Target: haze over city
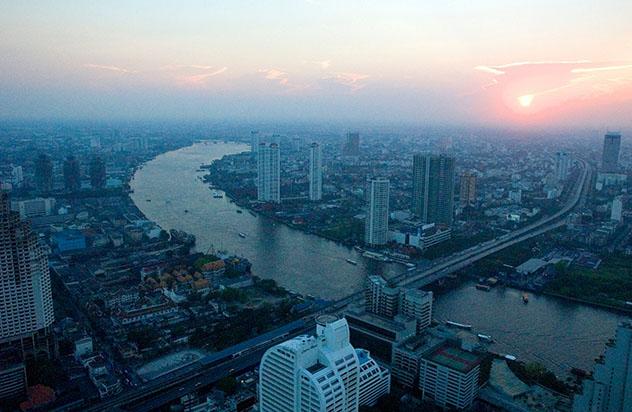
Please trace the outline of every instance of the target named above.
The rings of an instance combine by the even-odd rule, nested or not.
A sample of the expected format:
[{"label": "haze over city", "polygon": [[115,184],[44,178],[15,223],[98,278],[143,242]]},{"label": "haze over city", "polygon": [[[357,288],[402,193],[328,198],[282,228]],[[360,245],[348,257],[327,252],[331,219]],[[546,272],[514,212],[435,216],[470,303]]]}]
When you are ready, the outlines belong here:
[{"label": "haze over city", "polygon": [[560,1],[552,8],[550,1],[508,2],[495,0],[431,2],[405,1],[296,1],[164,2],[142,1],[86,2],[65,0],[56,2],[3,1],[0,19],[0,88],[0,119],[136,120],[140,119],[199,120],[235,119],[292,121],[297,120],[376,122],[405,121],[410,123],[499,125],[503,126],[562,125],[621,128],[632,126],[632,52],[630,47],[632,4],[628,1]]}]

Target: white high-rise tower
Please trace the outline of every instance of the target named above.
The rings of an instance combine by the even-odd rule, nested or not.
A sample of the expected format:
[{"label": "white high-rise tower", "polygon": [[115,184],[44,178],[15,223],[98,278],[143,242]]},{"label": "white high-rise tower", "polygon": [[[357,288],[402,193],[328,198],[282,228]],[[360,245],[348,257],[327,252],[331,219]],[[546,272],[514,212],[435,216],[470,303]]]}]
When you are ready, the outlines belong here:
[{"label": "white high-rise tower", "polygon": [[389,180],[385,178],[372,178],[367,180],[368,202],[369,202],[365,222],[365,243],[371,245],[382,245],[387,242],[389,207]]},{"label": "white high-rise tower", "polygon": [[309,180],[309,200],[314,201],[321,200],[322,196],[322,154],[320,145],[317,143],[312,143],[310,146]]},{"label": "white high-rise tower", "polygon": [[354,349],[349,342],[349,329],[345,319],[335,320],[329,318],[328,321],[317,324],[316,336],[299,336],[270,348],[263,356],[260,367],[259,386],[259,412],[325,412],[329,411],[348,412],[357,412],[360,405],[372,405],[381,396],[390,391],[390,373],[372,361],[368,352]]},{"label": "white high-rise tower", "polygon": [[261,143],[257,152],[258,175],[257,178],[257,197],[259,201],[280,203],[280,152],[279,145],[275,143],[268,144]]}]

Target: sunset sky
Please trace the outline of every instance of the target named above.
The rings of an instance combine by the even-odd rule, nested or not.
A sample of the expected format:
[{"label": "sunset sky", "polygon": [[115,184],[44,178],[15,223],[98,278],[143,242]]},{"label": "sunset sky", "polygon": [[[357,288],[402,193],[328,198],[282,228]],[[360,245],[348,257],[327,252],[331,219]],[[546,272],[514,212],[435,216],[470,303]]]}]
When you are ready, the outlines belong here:
[{"label": "sunset sky", "polygon": [[460,124],[524,125],[569,124],[617,128],[632,127],[632,0],[512,1],[503,0],[383,1],[322,0],[252,1],[12,1],[0,0],[0,119],[172,119],[397,121]]}]

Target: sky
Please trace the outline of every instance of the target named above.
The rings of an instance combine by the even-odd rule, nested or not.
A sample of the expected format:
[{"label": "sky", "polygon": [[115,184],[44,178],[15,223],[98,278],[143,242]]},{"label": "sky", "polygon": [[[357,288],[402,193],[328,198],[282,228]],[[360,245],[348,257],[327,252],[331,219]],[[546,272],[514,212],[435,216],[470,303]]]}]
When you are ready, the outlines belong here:
[{"label": "sky", "polygon": [[391,122],[519,126],[572,125],[617,129],[632,127],[632,0],[483,0],[401,1],[311,0],[149,1],[0,0],[0,119],[179,120],[225,120]]}]

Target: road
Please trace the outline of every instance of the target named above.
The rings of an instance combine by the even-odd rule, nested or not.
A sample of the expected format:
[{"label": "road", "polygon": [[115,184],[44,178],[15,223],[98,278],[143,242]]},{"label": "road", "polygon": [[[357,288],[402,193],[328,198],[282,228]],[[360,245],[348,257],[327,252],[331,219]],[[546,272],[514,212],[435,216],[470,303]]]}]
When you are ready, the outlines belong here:
[{"label": "road", "polygon": [[[391,279],[399,285],[411,287],[422,287],[440,279],[492,254],[518,243],[540,235],[564,225],[566,216],[578,205],[583,204],[592,175],[592,167],[581,159],[582,171],[572,192],[562,209],[529,225],[493,240],[475,246],[434,263],[430,268],[405,272]],[[212,385],[224,377],[256,367],[268,347],[264,347],[251,353],[208,369],[186,368],[178,373],[146,384],[136,389],[127,391],[111,399],[100,403],[85,410],[90,411],[102,411],[115,409],[130,405],[126,410],[144,412],[151,411],[201,387]],[[348,304],[361,300],[364,292],[358,292],[337,301],[323,312],[332,313],[340,313]],[[308,333],[308,329],[296,334]]]}]

